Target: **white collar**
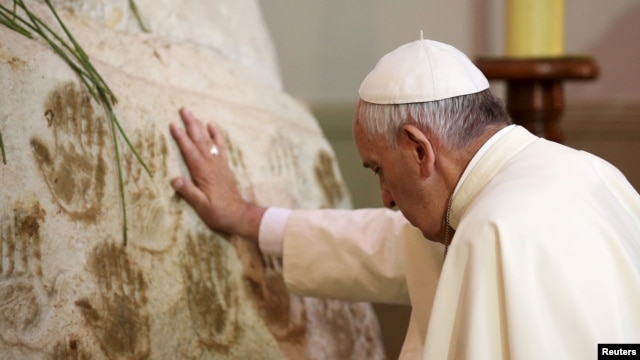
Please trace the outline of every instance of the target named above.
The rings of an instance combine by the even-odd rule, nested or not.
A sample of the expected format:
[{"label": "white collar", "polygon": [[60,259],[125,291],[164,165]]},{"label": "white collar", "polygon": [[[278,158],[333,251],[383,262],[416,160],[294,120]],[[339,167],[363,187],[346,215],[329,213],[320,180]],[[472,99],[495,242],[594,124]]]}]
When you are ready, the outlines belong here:
[{"label": "white collar", "polygon": [[495,133],[492,137],[488,139],[476,153],[471,160],[465,169],[462,175],[457,184],[452,196],[455,196],[459,189],[471,172],[476,165],[492,145],[496,142],[517,125],[513,124],[502,129]]}]

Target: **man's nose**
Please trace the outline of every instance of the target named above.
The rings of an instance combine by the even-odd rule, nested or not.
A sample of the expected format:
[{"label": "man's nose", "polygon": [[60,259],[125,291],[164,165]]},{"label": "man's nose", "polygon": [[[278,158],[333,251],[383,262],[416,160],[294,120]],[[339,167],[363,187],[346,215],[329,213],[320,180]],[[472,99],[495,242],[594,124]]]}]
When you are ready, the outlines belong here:
[{"label": "man's nose", "polygon": [[382,196],[382,200],[385,207],[392,209],[396,207],[396,204],[392,196],[388,190],[383,189],[381,190]]}]

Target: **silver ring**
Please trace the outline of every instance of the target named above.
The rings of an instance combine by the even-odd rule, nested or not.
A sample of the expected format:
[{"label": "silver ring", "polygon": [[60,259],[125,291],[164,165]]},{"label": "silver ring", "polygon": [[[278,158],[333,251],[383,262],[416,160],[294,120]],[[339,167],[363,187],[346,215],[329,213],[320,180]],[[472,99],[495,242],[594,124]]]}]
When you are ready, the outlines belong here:
[{"label": "silver ring", "polygon": [[220,153],[218,147],[215,145],[213,145],[210,149],[209,151],[211,155],[215,156],[219,156]]}]

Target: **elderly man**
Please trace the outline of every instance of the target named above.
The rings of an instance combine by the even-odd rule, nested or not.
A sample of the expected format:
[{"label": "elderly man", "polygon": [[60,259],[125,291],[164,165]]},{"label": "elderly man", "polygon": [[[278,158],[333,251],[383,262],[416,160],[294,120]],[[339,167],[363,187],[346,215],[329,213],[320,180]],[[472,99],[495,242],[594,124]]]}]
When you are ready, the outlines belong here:
[{"label": "elderly man", "polygon": [[191,179],[174,178],[171,185],[196,211],[212,230],[237,234],[256,241],[264,252],[283,255],[285,280],[290,290],[303,295],[330,297],[354,300],[411,304],[413,311],[401,357],[432,359],[597,359],[598,343],[640,343],[640,196],[617,169],[596,156],[538,138],[521,127],[512,124],[501,103],[490,93],[488,81],[464,54],[447,44],[422,39],[402,46],[383,57],[363,82],[353,124],[353,135],[364,165],[378,175],[384,204],[401,212],[384,209],[346,210],[306,210],[266,209],[243,201],[235,189],[233,177],[227,165],[224,141],[214,126],[206,127],[186,110],[180,110],[187,132],[172,124],[171,131],[191,172]]}]

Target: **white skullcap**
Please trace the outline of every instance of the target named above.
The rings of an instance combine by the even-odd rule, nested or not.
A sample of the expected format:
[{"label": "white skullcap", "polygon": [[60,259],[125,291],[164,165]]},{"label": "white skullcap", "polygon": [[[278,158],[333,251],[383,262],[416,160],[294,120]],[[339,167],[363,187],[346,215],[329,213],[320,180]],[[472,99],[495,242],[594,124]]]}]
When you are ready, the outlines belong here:
[{"label": "white skullcap", "polygon": [[360,86],[359,93],[361,99],[367,102],[378,104],[398,104],[433,101],[480,92],[489,88],[489,82],[479,69],[472,63],[464,53],[449,45],[440,42],[429,40],[419,40],[401,46],[382,57],[373,70],[369,73]]}]

